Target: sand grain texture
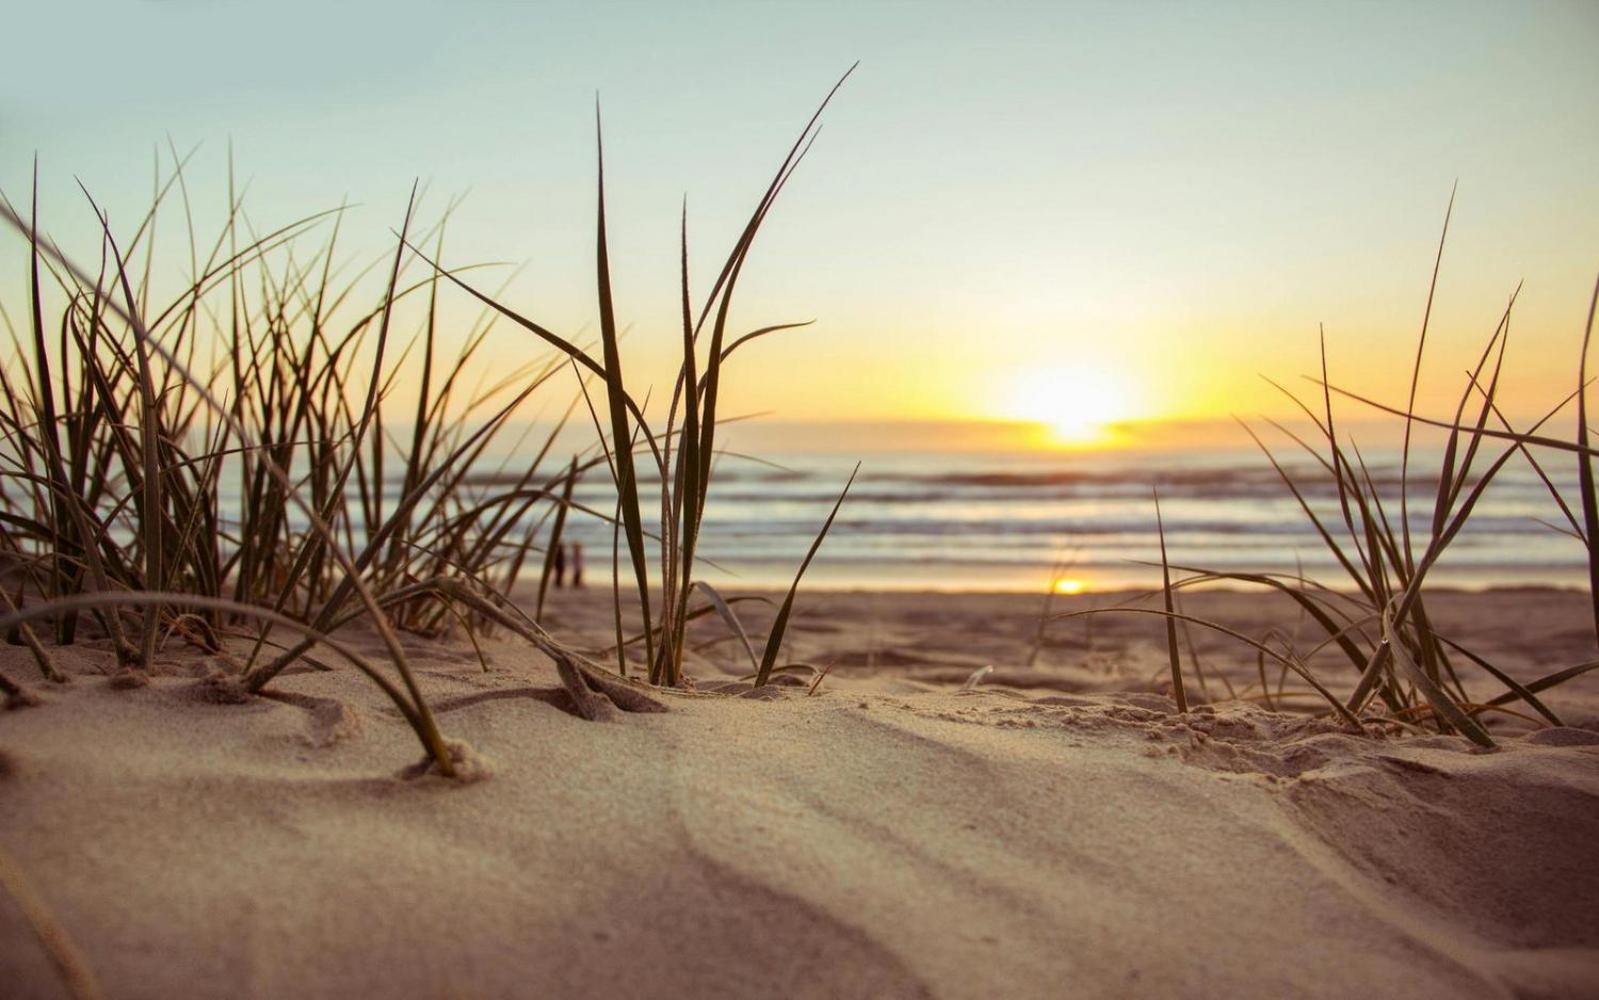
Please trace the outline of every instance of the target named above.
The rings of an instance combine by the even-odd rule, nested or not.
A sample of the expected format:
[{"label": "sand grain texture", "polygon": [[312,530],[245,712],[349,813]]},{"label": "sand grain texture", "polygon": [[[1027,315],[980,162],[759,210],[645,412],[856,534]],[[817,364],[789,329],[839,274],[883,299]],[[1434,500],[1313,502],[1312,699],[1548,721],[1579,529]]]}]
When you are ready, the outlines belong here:
[{"label": "sand grain texture", "polygon": [[[169,675],[137,690],[115,690],[81,654],[73,684],[47,687],[45,705],[0,714],[0,839],[79,947],[109,997],[642,997],[1593,996],[1599,980],[1599,734],[1580,727],[1504,735],[1502,750],[1482,754],[1455,737],[1355,738],[1330,724],[1227,703],[1178,717],[1160,692],[1132,682],[1149,667],[1135,639],[1102,634],[1093,669],[1078,649],[1025,670],[1004,664],[969,694],[913,665],[837,670],[808,698],[804,685],[776,684],[762,698],[669,695],[669,712],[586,723],[562,711],[551,664],[512,640],[488,642],[489,673],[459,651],[419,644],[417,666],[446,732],[484,758],[493,776],[474,784],[398,776],[420,753],[408,728],[354,672],[292,674],[273,684],[281,697],[215,705],[197,697],[193,678]],[[983,652],[981,622],[1021,642],[990,613],[996,599],[945,599],[939,625],[923,620],[929,601],[878,595],[869,605],[833,596],[827,626],[795,637],[818,654],[883,646],[946,671]],[[0,992],[17,1000],[67,995],[16,906],[0,899]],[[600,601],[566,596],[556,610],[581,627]],[[11,676],[28,676],[24,651],[2,648],[0,662]],[[702,687],[740,684],[701,672]]]}]

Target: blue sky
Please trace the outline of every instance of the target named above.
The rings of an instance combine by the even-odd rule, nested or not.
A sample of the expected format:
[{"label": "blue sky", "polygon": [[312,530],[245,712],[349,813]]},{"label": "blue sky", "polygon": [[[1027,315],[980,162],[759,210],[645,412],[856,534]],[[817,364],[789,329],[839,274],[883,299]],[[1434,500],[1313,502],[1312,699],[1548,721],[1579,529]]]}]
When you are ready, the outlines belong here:
[{"label": "blue sky", "polygon": [[[672,364],[677,209],[686,194],[699,272],[708,275],[809,111],[842,70],[862,60],[757,250],[740,303],[745,325],[816,316],[816,328],[751,353],[741,404],[797,417],[1027,417],[1019,377],[1040,370],[1115,380],[1127,419],[1200,418],[1278,406],[1256,373],[1289,378],[1311,368],[1318,321],[1352,382],[1390,394],[1403,380],[1450,185],[1461,187],[1437,314],[1437,393],[1453,385],[1517,280],[1526,279],[1512,354],[1512,390],[1531,407],[1568,379],[1599,253],[1599,7],[1592,4],[694,4],[340,3],[316,5],[183,2],[108,4],[7,15],[13,42],[0,75],[0,187],[16,201],[39,153],[46,227],[93,250],[75,175],[120,219],[134,218],[149,195],[152,149],[199,145],[188,179],[198,202],[220,209],[230,139],[257,223],[268,226],[351,198],[350,251],[383,253],[414,177],[429,183],[431,209],[468,194],[450,229],[449,259],[526,262],[509,299],[561,330],[592,321],[593,99],[603,100],[617,290],[645,382]],[[21,251],[0,242],[0,291],[14,295]]]}]

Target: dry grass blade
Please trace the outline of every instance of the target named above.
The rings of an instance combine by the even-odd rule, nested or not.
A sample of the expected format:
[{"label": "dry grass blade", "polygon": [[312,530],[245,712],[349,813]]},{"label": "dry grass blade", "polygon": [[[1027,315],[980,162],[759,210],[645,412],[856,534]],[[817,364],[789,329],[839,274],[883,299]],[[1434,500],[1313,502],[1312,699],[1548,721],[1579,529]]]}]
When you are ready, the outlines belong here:
[{"label": "dry grass blade", "polygon": [[[1599,661],[1591,661],[1557,671],[1524,685],[1525,690],[1535,694],[1562,684],[1599,668]],[[1514,692],[1507,692],[1489,700],[1488,704],[1496,706],[1507,704],[1521,695]]]},{"label": "dry grass blade", "polygon": [[814,319],[798,322],[772,325],[756,329],[737,338],[722,350],[718,359],[719,363],[725,363],[735,350],[744,344],[772,333],[794,329],[800,329],[814,324]]},{"label": "dry grass blade", "polygon": [[9,852],[0,846],[0,886],[14,899],[69,993],[76,1000],[97,1000],[104,996],[97,979],[82,953]]},{"label": "dry grass blade", "polygon": [[[1174,564],[1171,568],[1196,575],[1174,585],[1179,587],[1214,581],[1231,581],[1268,587],[1287,596],[1306,612],[1327,635],[1328,641],[1336,643],[1357,670],[1363,670],[1369,658],[1354,641],[1350,633],[1358,623],[1338,624],[1329,609],[1298,587],[1289,586],[1287,582],[1267,574],[1256,574],[1237,572],[1220,572]],[[1301,578],[1295,578],[1302,584],[1307,583]]]},{"label": "dry grass blade", "polygon": [[1062,556],[1056,560],[1052,568],[1043,597],[1026,666],[1035,666],[1044,648],[1047,628],[1060,583],[1066,578],[1068,572],[1075,563],[1075,556]]},{"label": "dry grass blade", "polygon": [[[165,586],[164,560],[164,520],[160,513],[163,495],[157,429],[160,417],[146,337],[134,338],[138,398],[137,427],[139,434],[139,472],[143,509],[139,522],[143,533],[144,583],[149,589],[160,590]],[[113,238],[108,218],[90,198],[90,203],[99,219],[105,242],[112,254],[117,285],[121,288],[129,324],[141,330],[144,325],[136,319],[142,310],[129,283],[126,264]],[[160,609],[158,605],[146,607],[137,666],[147,671],[153,661]]]},{"label": "dry grass blade", "polygon": [[[30,315],[34,344],[34,361],[37,371],[37,397],[40,409],[41,440],[51,480],[55,484],[63,486],[69,481],[63,463],[53,384],[43,324],[40,265],[42,255],[38,227],[38,163],[36,155],[34,162],[30,219],[25,230],[30,245],[29,266]],[[55,579],[66,579],[69,575],[62,566],[62,557],[71,553],[72,549],[63,547],[67,532],[66,518],[61,506],[62,501],[54,489],[49,494],[50,525]],[[63,619],[58,628],[58,640],[66,644],[73,640],[73,619]],[[20,219],[13,222],[21,230]]]},{"label": "dry grass blade", "polygon": [[804,574],[828,533],[860,469],[857,463],[839,497],[813,542],[800,566],[771,627],[755,682],[757,688],[766,684],[777,660],[799,585]]},{"label": "dry grass blade", "polygon": [[448,600],[466,605],[475,612],[521,636],[554,661],[563,685],[571,696],[580,715],[587,721],[597,721],[607,716],[610,705],[625,712],[666,712],[666,706],[638,686],[621,678],[608,676],[598,667],[558,642],[502,595],[477,593],[460,579],[440,578],[415,585],[412,589],[417,593],[435,593]]},{"label": "dry grass blade", "polygon": [[1383,643],[1405,676],[1420,690],[1435,713],[1473,742],[1491,750],[1496,745],[1487,733],[1467,712],[1462,710],[1415,662],[1401,637],[1395,631],[1392,619],[1386,609],[1383,618]]},{"label": "dry grass blade", "polygon": [[[684,417],[681,440],[675,472],[675,491],[666,501],[662,527],[677,534],[673,543],[665,547],[663,563],[663,621],[670,624],[672,635],[662,635],[663,648],[670,647],[670,658],[661,668],[651,667],[668,683],[677,683],[682,664],[690,589],[698,544],[702,491],[706,485],[700,479],[701,464],[699,455],[701,392],[698,370],[690,284],[686,197],[680,222],[680,282],[682,365],[674,395],[681,393]],[[741,625],[733,625],[749,651],[752,667],[759,668]],[[670,447],[673,420],[669,414],[667,440]],[[667,480],[663,474],[663,490]]]},{"label": "dry grass blade", "polygon": [[[25,623],[18,626],[16,635],[27,647],[42,675],[47,679],[56,683],[65,683],[67,679],[56,666],[52,657],[40,642],[32,628]],[[4,588],[0,586],[0,601],[7,612],[14,612],[18,610],[15,602]],[[7,694],[16,695],[16,691],[6,690]]]},{"label": "dry grass blade", "polygon": [[537,593],[534,618],[542,622],[548,585],[560,554],[567,511],[571,504],[578,473],[578,463],[574,457],[562,488],[562,499],[556,509],[541,571]]},{"label": "dry grass blade", "polygon": [[1114,607],[1089,609],[1059,614],[1060,620],[1108,614],[1131,614],[1150,615],[1183,621],[1218,632],[1246,645],[1300,676],[1344,721],[1357,731],[1363,731],[1358,718],[1314,677],[1303,664],[1270,648],[1263,643],[1220,623],[1177,612],[1142,608]]},{"label": "dry grass blade", "polygon": [[[1476,432],[1487,438],[1578,455],[1591,459],[1599,458],[1599,452],[1589,444],[1525,432],[1501,431],[1484,428],[1480,430],[1470,425],[1433,418],[1382,403],[1364,395],[1332,384],[1328,389],[1333,393],[1355,401],[1376,410],[1395,416],[1411,419],[1415,423],[1444,430]],[[1316,385],[1322,385],[1319,379],[1309,379]]]},{"label": "dry grass blade", "polygon": [[[371,593],[371,586],[365,579],[365,571],[399,529],[408,522],[411,509],[422,502],[432,488],[450,475],[481,442],[496,431],[523,400],[541,385],[546,375],[523,388],[517,395],[424,476],[410,494],[400,498],[394,511],[369,534],[368,541],[356,557],[351,558],[333,541],[329,541],[328,550],[338,561],[344,574],[314,620],[315,627],[326,630],[351,596],[356,596],[376,615],[376,604],[362,595]],[[248,680],[253,690],[259,690],[282,670],[306,647],[302,645],[253,670]],[[374,621],[380,632],[388,626],[380,616]],[[402,668],[402,677],[409,672]]]},{"label": "dry grass blade", "polygon": [[1588,556],[1589,584],[1597,640],[1599,640],[1599,546],[1599,502],[1596,496],[1592,460],[1588,452],[1589,434],[1586,403],[1587,387],[1586,367],[1596,310],[1599,306],[1599,282],[1597,280],[1588,311],[1580,355],[1577,397],[1577,432],[1579,487]]},{"label": "dry grass blade", "polygon": [[[1440,237],[1429,287],[1422,325],[1413,367],[1406,412],[1414,412],[1423,355],[1447,234],[1458,187],[1458,180],[1451,192]],[[1403,537],[1403,552],[1407,561],[1407,569],[1413,571],[1414,567],[1410,561],[1412,553],[1409,524],[1407,483],[1413,423],[1408,417],[1405,424],[1400,473],[1400,518]]]},{"label": "dry grass blade", "polygon": [[982,682],[994,672],[994,667],[989,664],[975,670],[965,679],[960,688],[960,692],[967,693],[975,691]]},{"label": "dry grass blade", "polygon": [[[311,643],[325,645],[375,683],[390,699],[416,733],[425,751],[432,753],[432,743],[425,731],[424,720],[407,694],[389,680],[365,658],[331,636],[288,616],[263,607],[243,604],[227,599],[168,592],[126,592],[118,593],[82,594],[56,599],[0,616],[0,631],[38,619],[51,617],[64,610],[80,610],[114,608],[123,606],[144,608],[179,603],[193,607],[227,611],[269,622],[305,636]],[[240,696],[252,694],[241,678],[235,678]]]},{"label": "dry grass blade", "polygon": [[1486,672],[1508,688],[1506,699],[1520,699],[1533,709],[1553,726],[1562,726],[1566,724],[1540,700],[1531,688],[1517,681],[1475,653],[1446,637],[1440,637],[1445,644]]},{"label": "dry grass blade", "polygon": [[695,581],[693,585],[705,595],[711,606],[729,627],[740,642],[748,657],[752,668],[759,673],[760,665],[743,625],[727,601],[714,587],[703,581]]},{"label": "dry grass blade", "polygon": [[[405,245],[439,275],[562,354],[580,372],[579,385],[587,401],[586,376],[596,376],[605,383],[606,403],[603,418],[590,401],[590,408],[617,494],[612,564],[619,570],[624,540],[632,584],[643,620],[642,637],[650,680],[672,686],[682,682],[683,635],[696,564],[715,565],[697,552],[716,448],[717,408],[722,364],[737,348],[767,335],[807,324],[781,324],[761,327],[727,344],[727,321],[736,285],[759,229],[776,198],[814,141],[820,116],[854,68],[837,81],[801,131],[750,216],[695,318],[690,300],[686,208],[681,227],[683,361],[675,383],[664,433],[656,435],[642,409],[626,391],[611,273],[606,206],[604,150],[596,104],[597,188],[595,257],[601,360],[575,343],[473,288],[407,239]],[[662,522],[658,538],[644,529],[642,480],[634,455],[641,438],[659,475]],[[652,598],[646,545],[658,542],[661,568],[659,607]],[[709,322],[711,334],[702,375],[697,355],[700,333]],[[612,586],[618,617],[621,612],[621,579],[613,570]],[[627,646],[618,620],[615,650],[621,658]],[[684,418],[681,431],[675,422],[681,403]],[[625,657],[617,665],[626,672]]]},{"label": "dry grass blade", "polygon": [[[313,530],[322,536],[357,596],[373,614],[373,623],[389,652],[394,666],[409,690],[421,737],[440,772],[448,776],[455,774],[449,749],[415,683],[396,635],[380,611],[375,597],[337,541],[330,526],[321,518],[316,507],[304,498],[287,471],[264,455],[259,467],[277,483],[287,501],[297,506]],[[182,384],[191,387],[202,403],[245,445],[255,447],[258,443],[233,410],[216,399],[208,383],[194,375],[173,350],[152,336],[135,311],[121,307],[108,297],[99,297],[100,282],[85,273],[52,245],[45,251],[54,263],[83,287],[96,289],[96,301],[102,301],[126,324],[136,344],[160,357]],[[78,607],[97,607],[95,603],[149,595],[101,594],[85,605],[60,600],[43,607],[67,610]],[[24,223],[7,204],[0,204],[0,216],[22,234],[32,234],[32,227]],[[161,602],[145,600],[142,607],[159,609]],[[196,600],[185,594],[179,597],[183,604],[196,604]],[[17,614],[37,618],[38,607]],[[117,616],[111,615],[108,621],[117,622]],[[131,304],[133,296],[124,295]]]},{"label": "dry grass blade", "polygon": [[1168,560],[1163,521],[1161,514],[1158,490],[1153,491],[1162,563],[1163,583],[1162,589],[1166,612],[1165,625],[1173,695],[1178,711],[1185,714],[1189,709],[1183,683],[1177,636],[1177,617],[1175,613],[1173,590]]},{"label": "dry grass blade", "polygon": [[[1255,438],[1305,515],[1360,593],[1341,597],[1356,609],[1355,615],[1334,615],[1334,601],[1264,575],[1199,571],[1183,584],[1226,579],[1268,585],[1294,598],[1328,636],[1316,650],[1335,642],[1361,673],[1352,694],[1339,704],[1343,714],[1359,715],[1374,694],[1383,700],[1393,719],[1428,718],[1442,732],[1458,732],[1482,746],[1491,748],[1493,740],[1475,716],[1519,698],[1545,720],[1558,725],[1558,716],[1536,697],[1539,686],[1519,683],[1491,663],[1442,634],[1434,624],[1424,595],[1426,578],[1468,523],[1490,485],[1513,455],[1523,455],[1571,525],[1571,535],[1587,547],[1591,589],[1599,589],[1599,556],[1590,543],[1599,527],[1599,504],[1593,501],[1592,457],[1582,399],[1587,384],[1586,353],[1599,291],[1591,298],[1577,389],[1523,433],[1514,430],[1495,404],[1519,285],[1472,370],[1451,419],[1438,420],[1415,413],[1416,389],[1438,275],[1437,259],[1405,408],[1390,407],[1331,384],[1323,337],[1321,378],[1309,380],[1322,391],[1323,414],[1318,415],[1284,390],[1317,427],[1329,453],[1325,456],[1283,426],[1274,424],[1332,475],[1340,511],[1358,559],[1346,554],[1304,492],[1260,440]],[[1404,419],[1404,443],[1399,464],[1399,525],[1389,521],[1381,491],[1359,448],[1350,443],[1352,462],[1335,429],[1332,399],[1334,392]],[[1446,430],[1428,535],[1413,541],[1408,510],[1412,428],[1424,425]],[[1580,487],[1594,514],[1580,523],[1530,449],[1543,446],[1578,456]],[[1455,656],[1476,667],[1509,690],[1485,705],[1469,697],[1455,666]],[[1561,441],[1535,433],[1575,397],[1578,401],[1579,430],[1575,441]],[[1482,469],[1476,467],[1486,442],[1506,441],[1510,445]],[[1380,621],[1379,641],[1365,637],[1363,621]],[[1576,670],[1549,675],[1549,685],[1584,672]],[[1595,599],[1595,631],[1599,635],[1599,599]],[[1474,392],[1481,404],[1468,416]],[[1169,580],[1170,567],[1162,554],[1162,570]],[[1263,696],[1271,697],[1262,671]],[[1504,430],[1488,426],[1495,419]]]},{"label": "dry grass blade", "polygon": [[[1362,548],[1352,520],[1348,524],[1359,561],[1359,568],[1348,556],[1316,513],[1298,485],[1252,428],[1240,421],[1242,427],[1264,454],[1328,549],[1368,601],[1377,597],[1372,589],[1370,563],[1366,548]],[[1331,467],[1342,491],[1343,483],[1341,458],[1334,457],[1340,464]],[[1362,525],[1371,523],[1363,511]],[[1309,451],[1309,446],[1299,442]]]},{"label": "dry grass blade", "polygon": [[[630,424],[612,296],[606,226],[603,142],[601,135],[599,106],[596,102],[595,115],[598,186],[596,238],[596,274],[604,364],[604,375],[611,428],[616,489],[620,499],[623,528],[635,579],[636,590],[646,631],[646,658],[654,664],[654,642],[648,628],[652,620],[647,558],[645,554],[642,515],[632,448],[622,445],[634,439]],[[641,416],[639,426],[644,430],[645,424]]]}]

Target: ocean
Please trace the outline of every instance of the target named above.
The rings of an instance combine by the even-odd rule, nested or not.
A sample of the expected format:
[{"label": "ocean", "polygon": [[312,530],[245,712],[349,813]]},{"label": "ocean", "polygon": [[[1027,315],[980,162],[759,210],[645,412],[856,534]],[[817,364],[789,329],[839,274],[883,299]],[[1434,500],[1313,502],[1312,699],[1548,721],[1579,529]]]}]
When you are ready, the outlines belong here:
[{"label": "ocean", "polygon": [[[1159,548],[1153,490],[1159,489],[1170,562],[1226,572],[1301,573],[1332,586],[1351,584],[1281,479],[1259,451],[1205,450],[1159,453],[908,452],[864,455],[857,481],[805,579],[809,588],[1041,591],[1057,583],[1060,590],[1101,590],[1152,585],[1159,581]],[[700,577],[720,586],[787,586],[856,462],[835,453],[763,454],[766,464],[724,455],[718,466],[702,531]],[[1586,580],[1586,551],[1577,540],[1554,529],[1565,519],[1544,485],[1519,455],[1494,478],[1469,522],[1428,577],[1434,584],[1474,589],[1498,586],[1583,586]],[[1331,477],[1301,451],[1299,458],[1279,455],[1325,523],[1348,546]],[[1418,550],[1430,531],[1438,456],[1413,453],[1410,474],[1410,519]],[[611,527],[589,516],[574,514],[566,537],[583,544],[591,579],[608,577],[612,547]],[[1399,453],[1389,449],[1364,456],[1389,518],[1399,519]],[[578,485],[576,501],[609,513],[615,500],[603,466]],[[1575,463],[1552,454],[1545,466],[1575,510]],[[1475,467],[1484,469],[1498,452],[1485,449]]]}]

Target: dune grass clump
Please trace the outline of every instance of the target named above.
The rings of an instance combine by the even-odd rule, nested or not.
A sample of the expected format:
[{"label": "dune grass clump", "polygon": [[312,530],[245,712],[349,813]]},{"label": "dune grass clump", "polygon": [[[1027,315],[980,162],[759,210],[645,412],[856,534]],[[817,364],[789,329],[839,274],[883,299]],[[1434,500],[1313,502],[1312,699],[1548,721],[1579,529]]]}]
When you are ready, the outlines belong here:
[{"label": "dune grass clump", "polygon": [[[533,542],[526,532],[510,535],[517,511],[502,498],[469,497],[461,478],[522,402],[557,370],[553,358],[456,404],[460,376],[489,329],[474,330],[452,365],[434,363],[436,277],[403,285],[404,241],[393,252],[381,301],[366,310],[351,305],[361,274],[341,280],[334,269],[341,213],[325,213],[258,236],[232,193],[222,231],[206,245],[195,236],[181,158],[158,182],[154,204],[130,235],[119,240],[108,218],[88,199],[101,224],[100,264],[94,274],[74,263],[39,230],[36,190],[27,220],[7,201],[0,212],[30,244],[25,344],[0,375],[0,539],[9,607],[0,627],[28,642],[39,622],[60,646],[78,642],[86,619],[111,645],[119,668],[134,677],[149,673],[160,645],[174,637],[222,654],[225,636],[247,636],[253,649],[237,667],[236,683],[254,693],[314,642],[326,643],[382,685],[445,773],[450,772],[445,746],[405,660],[395,629],[436,635],[461,617],[445,606],[392,600],[400,583],[441,575],[503,590],[509,579],[495,573]],[[422,389],[396,499],[388,510],[389,390],[397,376],[395,314],[404,299],[426,295],[424,325],[409,348],[422,352]],[[188,272],[176,296],[156,301],[157,223],[174,190],[183,196]],[[329,636],[354,616],[368,618],[386,645],[399,684]],[[331,223],[331,234],[307,256],[295,256],[319,223]],[[29,641],[48,680],[45,651]],[[414,194],[401,231],[413,227]]]},{"label": "dune grass clump", "polygon": [[[747,342],[799,324],[772,325],[734,337],[728,323],[733,294],[761,223],[816,135],[819,107],[769,185],[695,318],[690,301],[686,214],[682,234],[682,360],[664,427],[654,431],[625,385],[608,261],[601,158],[596,261],[601,357],[520,315],[441,265],[447,211],[430,229],[419,226],[414,188],[391,255],[351,275],[338,260],[342,208],[259,234],[229,180],[226,220],[211,240],[197,237],[182,156],[157,178],[153,203],[131,232],[120,234],[85,190],[99,223],[98,265],[90,269],[68,257],[39,227],[36,175],[28,212],[0,198],[0,216],[28,243],[27,308],[2,314],[16,351],[0,374],[0,632],[29,646],[45,679],[63,681],[36,629],[61,646],[90,637],[110,643],[119,671],[135,680],[148,675],[164,642],[188,642],[231,662],[223,683],[245,698],[320,645],[376,682],[415,731],[437,771],[451,776],[455,752],[439,731],[396,633],[429,636],[506,627],[551,656],[580,714],[595,719],[607,705],[649,711],[659,704],[553,639],[540,623],[550,560],[574,511],[613,523],[625,539],[629,576],[643,613],[646,677],[657,685],[681,684],[687,622],[714,610],[743,632],[729,603],[694,575],[699,535],[712,479],[724,365]],[[604,424],[592,405],[599,444],[552,471],[544,465],[579,401],[539,440],[507,440],[515,418],[569,368],[604,386]],[[492,330],[505,319],[537,335],[527,361],[487,383],[466,384]],[[440,295],[448,287],[464,288],[485,307],[452,357],[441,356]],[[617,491],[615,517],[573,501],[577,479],[603,464]],[[357,620],[378,631],[388,669],[353,651],[336,633]],[[791,588],[756,665],[762,683],[776,663],[794,594]],[[164,207],[179,202],[186,237],[175,252],[156,240]],[[532,617],[509,596],[525,570],[543,566]],[[660,534],[646,531],[647,492],[639,461],[659,479]],[[420,381],[414,408],[390,399],[403,371]],[[188,267],[175,295],[157,296],[174,257]],[[368,274],[378,267],[384,291],[372,305],[356,305]],[[618,600],[617,672],[629,673]],[[659,549],[660,599],[651,592],[650,545]],[[795,578],[795,588],[838,510],[836,504]],[[7,677],[2,693],[19,702],[27,691]],[[249,653],[236,658],[224,645],[227,638],[246,641]],[[490,469],[492,448],[514,456]]]},{"label": "dune grass clump", "polygon": [[[596,232],[596,285],[601,353],[599,357],[473,286],[420,249],[415,250],[445,278],[490,309],[559,351],[582,377],[591,377],[604,387],[601,407],[583,390],[617,498],[616,517],[619,550],[625,545],[626,574],[618,567],[613,575],[618,591],[625,576],[638,603],[642,626],[633,641],[624,637],[620,594],[616,603],[615,646],[618,673],[629,675],[628,649],[641,641],[648,682],[674,687],[682,683],[687,625],[695,615],[691,599],[697,590],[711,601],[699,613],[715,609],[741,637],[745,631],[730,607],[710,585],[694,577],[705,510],[714,477],[722,386],[727,363],[742,346],[773,333],[807,326],[808,322],[776,323],[736,335],[729,323],[738,282],[766,217],[814,142],[822,113],[852,72],[853,66],[834,85],[793,143],[724,261],[705,299],[696,311],[692,297],[686,207],[680,229],[680,323],[683,356],[673,384],[664,425],[652,428],[644,407],[629,392],[625,378],[611,282],[606,222],[603,144],[597,145],[599,191]],[[853,483],[852,474],[798,570],[793,585],[777,613],[763,656],[755,664],[757,685],[764,684],[776,666],[796,589]],[[659,595],[651,585],[650,542],[658,552]],[[639,472],[641,459],[655,476],[659,489],[651,494]],[[651,537],[644,526],[658,508],[659,533]]]},{"label": "dune grass clump", "polygon": [[[1405,407],[1392,407],[1337,387],[1329,381],[1323,335],[1317,407],[1282,389],[1316,428],[1309,440],[1275,421],[1267,421],[1314,461],[1336,491],[1336,512],[1330,517],[1317,511],[1308,498],[1311,485],[1292,474],[1260,437],[1244,425],[1343,572],[1342,582],[1312,580],[1301,574],[1227,572],[1169,564],[1161,529],[1162,609],[1096,609],[1075,615],[1133,611],[1164,617],[1174,698],[1185,711],[1186,695],[1175,627],[1178,622],[1214,629],[1251,647],[1260,660],[1263,698],[1271,699],[1264,661],[1305,681],[1310,693],[1353,728],[1377,719],[1460,734],[1484,748],[1495,745],[1482,716],[1501,711],[1557,726],[1562,721],[1537,695],[1599,666],[1599,661],[1576,664],[1524,684],[1440,630],[1428,610],[1426,581],[1500,471],[1513,460],[1526,461],[1545,486],[1564,523],[1552,526],[1586,548],[1596,633],[1599,638],[1599,501],[1596,497],[1585,398],[1587,357],[1599,292],[1596,286],[1582,340],[1575,387],[1529,427],[1515,428],[1496,403],[1516,293],[1512,293],[1449,418],[1429,418],[1416,412],[1415,399],[1443,247],[1441,239]],[[1312,649],[1299,649],[1279,635],[1275,644],[1245,636],[1218,623],[1186,615],[1173,605],[1178,589],[1222,582],[1266,587],[1290,597],[1321,633]],[[1397,507],[1380,492],[1363,455],[1335,424],[1335,394],[1404,420]],[[1421,424],[1447,435],[1431,497],[1411,496],[1412,431]],[[1354,683],[1349,695],[1339,698],[1311,671],[1310,658],[1330,648],[1347,661]],[[1547,469],[1551,456],[1577,464],[1578,511],[1560,493]],[[1482,701],[1469,696],[1461,676],[1472,670],[1484,673],[1504,691]],[[1577,428],[1571,441],[1539,433],[1575,400]],[[1421,500],[1426,532],[1412,531],[1412,511]]]}]

